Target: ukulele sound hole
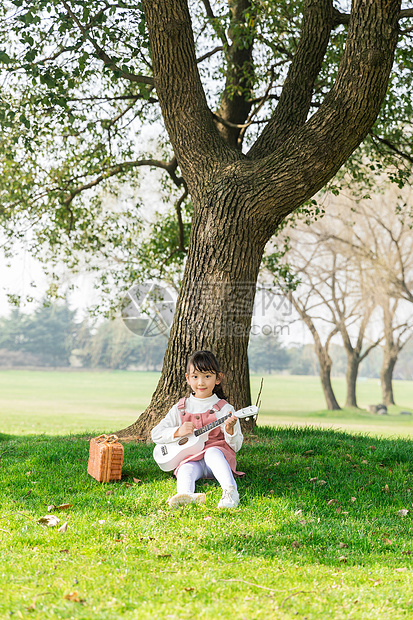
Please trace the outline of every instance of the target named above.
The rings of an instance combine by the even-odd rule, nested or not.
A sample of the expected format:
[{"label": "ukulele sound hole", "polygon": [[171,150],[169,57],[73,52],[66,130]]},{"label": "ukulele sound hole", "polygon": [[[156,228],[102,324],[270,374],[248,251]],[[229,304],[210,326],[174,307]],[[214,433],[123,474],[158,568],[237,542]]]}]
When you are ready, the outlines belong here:
[{"label": "ukulele sound hole", "polygon": [[178,445],[184,445],[188,440],[188,438],[186,437],[182,438],[181,438],[178,443]]}]

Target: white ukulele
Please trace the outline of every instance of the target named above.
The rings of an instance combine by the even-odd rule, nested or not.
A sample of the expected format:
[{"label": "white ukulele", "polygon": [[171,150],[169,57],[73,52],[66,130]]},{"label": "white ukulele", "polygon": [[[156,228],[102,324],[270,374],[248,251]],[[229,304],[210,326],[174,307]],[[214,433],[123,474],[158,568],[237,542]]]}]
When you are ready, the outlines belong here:
[{"label": "white ukulele", "polygon": [[[161,470],[166,471],[174,470],[179,464],[183,460],[202,451],[210,431],[220,425],[226,420],[234,414],[230,413],[196,430],[190,435],[178,438],[177,441],[165,444],[157,444],[154,449],[153,456]],[[257,406],[252,405],[237,411],[234,415],[238,418],[244,418],[253,416],[257,414],[259,410]]]}]

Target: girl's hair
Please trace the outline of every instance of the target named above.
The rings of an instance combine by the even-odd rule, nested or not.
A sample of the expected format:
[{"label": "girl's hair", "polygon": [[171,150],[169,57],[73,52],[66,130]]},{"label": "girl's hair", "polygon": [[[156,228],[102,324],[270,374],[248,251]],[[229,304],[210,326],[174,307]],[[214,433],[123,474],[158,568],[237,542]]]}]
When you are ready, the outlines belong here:
[{"label": "girl's hair", "polygon": [[[212,351],[202,350],[192,354],[188,360],[187,367],[187,373],[189,374],[191,365],[196,370],[203,373],[211,372],[219,376],[222,372],[218,361]],[[225,399],[225,397],[222,386],[222,380],[221,383],[214,386],[213,392],[221,399]]]}]

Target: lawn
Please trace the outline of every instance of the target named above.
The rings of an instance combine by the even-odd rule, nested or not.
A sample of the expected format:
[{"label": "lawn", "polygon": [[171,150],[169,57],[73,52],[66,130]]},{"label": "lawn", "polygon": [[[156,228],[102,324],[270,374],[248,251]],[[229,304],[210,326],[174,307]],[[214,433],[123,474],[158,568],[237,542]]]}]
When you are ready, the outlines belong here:
[{"label": "lawn", "polygon": [[[50,434],[114,431],[132,423],[146,407],[159,377],[157,372],[124,372],[120,371],[94,372],[83,371],[65,372],[23,371],[0,371],[0,430],[7,433],[26,434],[44,432]],[[413,411],[413,382],[395,382],[396,397],[401,406],[391,408],[389,416],[378,417],[361,410],[326,411],[318,376],[265,376],[259,420],[261,424],[275,426],[305,424],[387,436],[410,436],[413,430],[413,416],[399,415],[402,408]],[[361,407],[380,403],[380,390],[377,379],[358,381],[358,394]],[[344,379],[334,379],[334,385],[339,401],[344,402]],[[251,379],[253,401],[257,398],[261,377],[254,375]]]},{"label": "lawn", "polygon": [[[245,442],[239,456],[239,468],[247,474],[238,484],[242,504],[234,511],[216,509],[221,493],[215,482],[199,481],[197,491],[207,491],[207,504],[170,510],[165,501],[176,490],[173,476],[160,471],[153,460],[151,445],[126,443],[122,481],[102,485],[87,475],[88,445],[85,433],[117,429],[133,421],[146,405],[159,375],[153,373],[101,372],[41,372],[5,371],[0,373],[0,558],[0,618],[94,620],[167,618],[172,620],[223,619],[239,620],[288,619],[316,620],[325,616],[337,619],[403,619],[413,614],[413,547],[412,532],[413,472],[413,442],[396,436],[410,433],[410,422],[394,408],[389,416],[381,418],[357,411],[325,412],[317,378],[306,377],[266,377],[262,394],[261,425]],[[380,402],[377,382],[360,382],[360,403]],[[413,401],[413,384],[405,383],[395,386],[405,408]],[[366,426],[371,436],[321,428],[321,424],[362,431]],[[39,518],[54,515],[60,520],[56,528],[41,524]],[[254,400],[259,388],[260,376],[251,378]],[[337,394],[342,397],[343,383],[336,382]],[[262,426],[268,419],[273,426]]]},{"label": "lawn", "polygon": [[[403,619],[413,614],[413,553],[412,528],[413,446],[409,440],[372,439],[326,430],[293,427],[281,429],[265,427],[247,440],[240,454],[239,466],[247,475],[239,483],[241,505],[233,512],[215,508],[221,493],[214,482],[199,482],[198,490],[207,491],[207,504],[170,510],[164,501],[175,489],[173,477],[160,471],[152,459],[152,446],[126,444],[124,474],[121,483],[100,484],[87,476],[88,441],[78,437],[0,435],[0,490],[1,618],[95,620],[167,618],[172,619],[308,619]],[[53,514],[61,520],[54,529],[38,522],[39,518]],[[57,531],[66,522],[67,532]]]}]

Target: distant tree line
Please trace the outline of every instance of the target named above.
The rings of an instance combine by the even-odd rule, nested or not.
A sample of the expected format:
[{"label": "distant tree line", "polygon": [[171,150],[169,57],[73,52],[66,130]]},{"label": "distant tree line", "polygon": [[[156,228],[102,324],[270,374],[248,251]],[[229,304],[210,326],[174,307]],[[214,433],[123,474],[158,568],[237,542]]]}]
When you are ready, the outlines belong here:
[{"label": "distant tree line", "polygon": [[[0,318],[0,367],[54,367],[160,371],[167,341],[164,335],[148,338],[138,336],[129,331],[120,319],[103,321],[97,325],[93,325],[90,320],[76,321],[76,314],[67,303],[42,305],[29,315],[15,308],[9,316]],[[297,375],[316,375],[320,372],[319,363],[312,344],[299,344],[285,348],[277,335],[251,337],[249,348],[250,371],[255,374],[270,374],[285,373]],[[413,380],[413,340],[400,353],[394,375],[396,379]],[[380,378],[383,353],[381,348],[377,348],[362,362],[360,374],[365,377]],[[330,348],[335,377],[346,375],[347,356],[344,346],[332,344]]]}]

